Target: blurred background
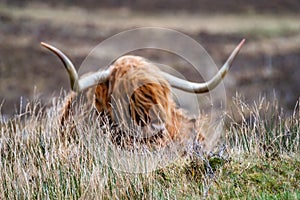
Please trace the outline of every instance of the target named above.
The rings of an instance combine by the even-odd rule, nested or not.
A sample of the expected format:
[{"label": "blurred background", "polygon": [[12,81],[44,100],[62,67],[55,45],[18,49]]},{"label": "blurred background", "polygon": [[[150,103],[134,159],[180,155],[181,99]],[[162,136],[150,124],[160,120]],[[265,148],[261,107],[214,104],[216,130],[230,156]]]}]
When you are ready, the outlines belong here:
[{"label": "blurred background", "polygon": [[[236,0],[218,1],[200,0],[196,1],[192,0],[163,1],[155,0],[104,0],[100,1],[92,0],[81,1],[77,0],[53,0],[47,4],[46,1],[0,0],[0,103],[1,113],[7,117],[19,112],[21,97],[25,102],[29,99],[38,98],[47,106],[53,97],[58,96],[62,88],[69,90],[69,81],[67,75],[58,58],[39,46],[40,42],[45,41],[56,46],[64,51],[74,62],[76,66],[80,66],[84,59],[95,46],[107,38],[122,31],[138,27],[153,26],[170,28],[183,32],[199,42],[208,52],[216,64],[220,67],[233,49],[243,37],[247,40],[224,83],[227,97],[227,105],[229,109],[233,97],[238,93],[250,104],[262,97],[272,100],[276,98],[283,109],[288,113],[292,113],[300,94],[300,0],[254,0],[248,1]],[[154,62],[165,63],[176,68],[182,68],[182,61],[173,58],[169,55],[152,51],[146,51],[141,54]],[[183,67],[183,72],[190,80],[194,80],[193,73],[185,72]]]}]

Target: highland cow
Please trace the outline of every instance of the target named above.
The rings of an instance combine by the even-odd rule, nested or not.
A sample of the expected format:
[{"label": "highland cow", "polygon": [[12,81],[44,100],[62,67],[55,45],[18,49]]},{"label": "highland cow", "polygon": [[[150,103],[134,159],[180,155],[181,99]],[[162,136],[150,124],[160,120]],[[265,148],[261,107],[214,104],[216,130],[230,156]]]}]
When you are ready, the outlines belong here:
[{"label": "highland cow", "polygon": [[[111,124],[117,124],[123,128],[134,128],[142,133],[142,137],[155,142],[160,138],[167,138],[176,141],[184,140],[186,134],[192,131],[196,132],[197,140],[205,139],[195,125],[195,120],[191,119],[185,115],[183,110],[177,107],[171,95],[171,87],[173,87],[187,92],[202,93],[208,92],[216,87],[226,75],[234,59],[237,55],[245,40],[242,40],[229,57],[224,65],[212,79],[204,83],[195,83],[180,79],[162,71],[156,66],[149,61],[142,57],[129,55],[120,57],[105,70],[96,72],[79,78],[74,66],[68,57],[58,49],[48,44],[42,42],[41,45],[47,48],[57,55],[63,63],[69,75],[72,90],[76,93],[88,89],[93,95],[89,99],[93,98],[93,103],[99,115],[108,117]],[[63,112],[62,125],[70,114],[70,104],[73,99],[69,99]]]}]

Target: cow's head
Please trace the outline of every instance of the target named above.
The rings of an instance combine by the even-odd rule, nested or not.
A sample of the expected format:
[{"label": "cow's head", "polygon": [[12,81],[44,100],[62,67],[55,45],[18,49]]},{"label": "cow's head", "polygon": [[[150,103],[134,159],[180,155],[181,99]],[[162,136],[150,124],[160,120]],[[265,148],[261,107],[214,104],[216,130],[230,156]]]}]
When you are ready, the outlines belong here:
[{"label": "cow's head", "polygon": [[188,131],[189,127],[188,123],[189,119],[183,114],[182,110],[177,108],[171,94],[171,87],[173,87],[187,92],[202,93],[208,92],[216,87],[226,75],[234,59],[237,55],[245,40],[242,40],[238,46],[233,51],[225,63],[215,76],[207,82],[201,83],[190,82],[176,77],[160,70],[159,68],[149,61],[142,57],[134,56],[122,56],[104,70],[92,73],[83,77],[79,78],[76,69],[68,57],[58,49],[46,43],[40,43],[57,55],[63,63],[69,75],[72,91],[79,92],[86,89],[92,88],[94,95],[94,105],[99,113],[106,113],[111,119],[115,123],[138,126],[152,129],[167,133],[173,139],[183,135]]}]

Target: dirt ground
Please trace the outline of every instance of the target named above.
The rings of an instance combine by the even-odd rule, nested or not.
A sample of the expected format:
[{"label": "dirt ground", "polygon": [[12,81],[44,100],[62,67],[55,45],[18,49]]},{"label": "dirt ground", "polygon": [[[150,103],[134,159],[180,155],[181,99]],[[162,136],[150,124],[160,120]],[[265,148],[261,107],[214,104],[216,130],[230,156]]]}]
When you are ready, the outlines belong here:
[{"label": "dirt ground", "polygon": [[[240,53],[224,83],[229,104],[236,93],[241,94],[247,102],[252,102],[263,96],[269,99],[277,98],[280,104],[288,113],[292,113],[300,92],[299,82],[300,72],[300,15],[293,10],[289,13],[287,8],[282,14],[276,14],[271,12],[258,14],[254,12],[230,14],[210,13],[198,13],[179,10],[160,12],[136,12],[125,8],[89,9],[76,6],[69,7],[61,6],[50,7],[44,4],[36,3],[20,7],[1,3],[0,8],[0,96],[1,114],[10,115],[17,113],[20,106],[20,98],[25,103],[28,99],[39,98],[46,106],[50,103],[52,97],[58,96],[62,88],[69,90],[69,81],[60,61],[49,52],[40,47],[39,42],[46,41],[64,50],[78,67],[92,49],[102,41],[119,32],[133,28],[149,26],[171,28],[184,33],[196,40],[207,50],[219,68],[235,46],[242,38],[246,38],[247,42]],[[171,56],[153,51],[147,51],[142,54],[149,59],[159,63],[164,62],[174,66],[182,65],[181,61],[174,60]],[[191,81],[196,78],[188,72],[182,72],[190,76]]]}]

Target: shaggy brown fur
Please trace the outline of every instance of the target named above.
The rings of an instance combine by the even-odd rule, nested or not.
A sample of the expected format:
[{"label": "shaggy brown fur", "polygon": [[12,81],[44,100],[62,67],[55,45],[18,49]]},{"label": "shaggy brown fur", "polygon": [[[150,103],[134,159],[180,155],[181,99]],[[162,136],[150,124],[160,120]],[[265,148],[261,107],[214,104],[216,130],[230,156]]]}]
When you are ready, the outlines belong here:
[{"label": "shaggy brown fur", "polygon": [[[150,140],[154,138],[150,137],[155,134],[157,139],[157,133],[166,134],[168,138],[174,141],[183,141],[189,134],[195,130],[195,120],[191,120],[184,114],[182,110],[177,108],[171,94],[171,88],[167,80],[158,73],[159,69],[151,63],[141,57],[135,56],[123,56],[115,61],[111,66],[113,71],[109,79],[105,82],[97,85],[88,92],[94,98],[93,103],[99,114],[108,116],[113,123],[118,124],[124,127],[140,127],[142,132],[140,136]],[[63,125],[70,114],[70,99],[66,104],[61,122]],[[204,139],[201,133],[197,133],[199,141]]]}]

